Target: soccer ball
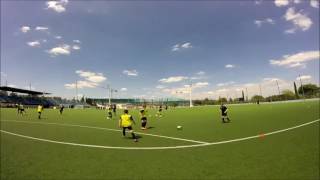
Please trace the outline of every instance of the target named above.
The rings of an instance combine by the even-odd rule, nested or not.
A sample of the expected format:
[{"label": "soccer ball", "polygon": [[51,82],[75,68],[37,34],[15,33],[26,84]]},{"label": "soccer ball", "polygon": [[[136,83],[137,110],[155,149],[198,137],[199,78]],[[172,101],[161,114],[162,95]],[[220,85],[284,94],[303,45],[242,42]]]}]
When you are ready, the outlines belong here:
[{"label": "soccer ball", "polygon": [[177,126],[178,131],[179,130],[182,130],[182,126]]}]

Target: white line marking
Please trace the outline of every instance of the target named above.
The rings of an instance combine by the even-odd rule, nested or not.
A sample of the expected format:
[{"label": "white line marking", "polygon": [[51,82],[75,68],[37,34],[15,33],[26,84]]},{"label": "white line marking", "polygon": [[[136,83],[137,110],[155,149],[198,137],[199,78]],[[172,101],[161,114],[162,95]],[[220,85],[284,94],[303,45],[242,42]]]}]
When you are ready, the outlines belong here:
[{"label": "white line marking", "polygon": [[[38,122],[22,121],[12,120],[2,120],[0,121],[9,122],[14,122],[25,123],[36,124],[53,125],[75,127],[87,128],[94,129],[104,130],[113,131],[122,132],[122,130],[116,129],[106,128],[90,126],[79,125],[71,124],[52,123]],[[138,134],[146,135],[151,136],[163,138],[176,140],[189,142],[203,144],[209,143],[207,142],[199,141],[187,139],[181,138],[172,137],[168,136],[152,134],[148,133],[139,132],[135,131]]]},{"label": "white line marking", "polygon": [[[234,142],[242,141],[261,137],[261,135],[258,135],[241,138],[224,141],[207,143],[202,144],[188,145],[177,146],[161,147],[125,147],[105,146],[96,145],[82,144],[74,143],[57,141],[32,137],[14,133],[2,130],[0,130],[1,132],[12,135],[25,138],[30,139],[41,141],[54,143],[59,144],[71,145],[75,146],[88,147],[96,148],[111,149],[120,149],[141,150],[141,149],[148,150],[154,150],[173,149],[177,149],[186,148],[197,147],[213,145],[229,143]],[[320,121],[320,119],[318,119],[313,121],[299,125],[284,129],[271,132],[263,134],[265,135],[263,136],[273,135],[271,134],[276,134],[294,129],[312,124]]]}]

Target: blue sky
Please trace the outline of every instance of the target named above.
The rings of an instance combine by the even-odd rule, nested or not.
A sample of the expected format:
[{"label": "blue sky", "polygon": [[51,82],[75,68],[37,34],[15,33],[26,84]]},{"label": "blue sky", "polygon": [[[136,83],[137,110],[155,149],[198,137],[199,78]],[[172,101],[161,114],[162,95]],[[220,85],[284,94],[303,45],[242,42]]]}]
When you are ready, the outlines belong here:
[{"label": "blue sky", "polygon": [[115,97],[140,97],[147,98],[170,97],[188,97],[189,89],[188,84],[192,83],[194,98],[215,98],[219,96],[237,97],[241,90],[247,88],[249,96],[260,93],[258,85],[262,86],[263,96],[277,93],[275,82],[279,82],[281,90],[292,89],[292,85],[300,73],[304,83],[311,82],[319,84],[319,1],[312,0],[238,1],[204,1],[200,2],[164,1],[136,2],[94,1],[90,2],[66,0],[58,1],[1,1],[1,83],[22,88],[28,87],[30,82],[35,90],[52,92],[54,96],[71,98],[76,95],[75,86],[76,80],[79,94],[91,97],[107,97],[107,91],[99,87],[109,84],[115,89],[119,90]]}]

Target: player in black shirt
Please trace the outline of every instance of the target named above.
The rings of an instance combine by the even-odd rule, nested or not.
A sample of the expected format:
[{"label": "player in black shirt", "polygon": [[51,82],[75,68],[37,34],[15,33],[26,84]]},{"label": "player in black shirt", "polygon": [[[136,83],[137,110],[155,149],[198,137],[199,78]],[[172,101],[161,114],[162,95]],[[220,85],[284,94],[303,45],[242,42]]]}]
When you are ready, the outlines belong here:
[{"label": "player in black shirt", "polygon": [[59,113],[60,111],[60,115],[62,115],[64,108],[64,106],[62,104],[60,107]]},{"label": "player in black shirt", "polygon": [[156,112],[156,116],[161,117],[162,117],[162,105],[160,105],[157,113]]},{"label": "player in black shirt", "polygon": [[116,115],[116,104],[113,104],[112,109],[112,110],[114,114],[115,117]]},{"label": "player in black shirt", "polygon": [[[227,114],[228,110],[227,106],[224,104],[223,103],[220,107],[221,113],[222,122],[225,123],[230,122],[230,120]],[[227,121],[225,121],[226,118]]]}]

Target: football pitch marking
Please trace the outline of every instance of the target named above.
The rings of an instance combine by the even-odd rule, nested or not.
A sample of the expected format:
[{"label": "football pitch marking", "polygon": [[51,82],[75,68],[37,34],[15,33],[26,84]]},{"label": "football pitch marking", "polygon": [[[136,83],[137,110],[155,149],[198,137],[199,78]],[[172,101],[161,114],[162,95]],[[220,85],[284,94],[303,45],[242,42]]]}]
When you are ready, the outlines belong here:
[{"label": "football pitch marking", "polygon": [[[105,130],[109,131],[113,131],[122,132],[122,130],[116,129],[107,128],[91,126],[80,125],[72,124],[53,123],[37,122],[24,121],[10,120],[2,120],[0,121],[9,122],[14,122],[23,123],[36,124],[53,125],[69,127],[77,127],[93,129]],[[198,141],[189,139],[188,139],[172,137],[168,136],[152,134],[148,133],[146,133],[135,131],[136,134],[139,134],[151,136],[163,138],[176,140],[180,141],[193,142],[191,143],[205,144],[209,142]]]},{"label": "football pitch marking", "polygon": [[[67,142],[51,140],[39,138],[28,136],[23,135],[10,132],[4,130],[0,130],[3,133],[28,139],[59,144],[70,145],[74,146],[89,147],[93,148],[114,149],[135,150],[153,150],[174,149],[178,149],[196,147],[215,145],[220,144],[224,144],[234,142],[242,141],[251,139],[260,138],[261,134],[257,135],[229,140],[216,142],[208,142],[199,144],[189,145],[174,146],[160,147],[125,147],[94,145],[87,144],[83,144]],[[270,132],[268,133],[264,133],[264,136],[267,136],[284,132],[299,128],[305,126],[315,123],[320,121],[320,119],[319,119],[288,128]],[[63,125],[65,124],[52,123],[51,124]],[[27,122],[25,121],[14,121],[17,122]],[[0,121],[5,121],[7,122],[9,120],[2,120]],[[71,125],[74,126],[81,126],[79,125]],[[144,133],[144,134],[149,135],[151,134]],[[41,123],[44,124],[50,124],[48,123]],[[105,128],[98,128],[101,129],[107,129]],[[115,129],[109,129],[112,130],[117,130]],[[97,128],[99,127],[95,127],[93,128]]]}]

